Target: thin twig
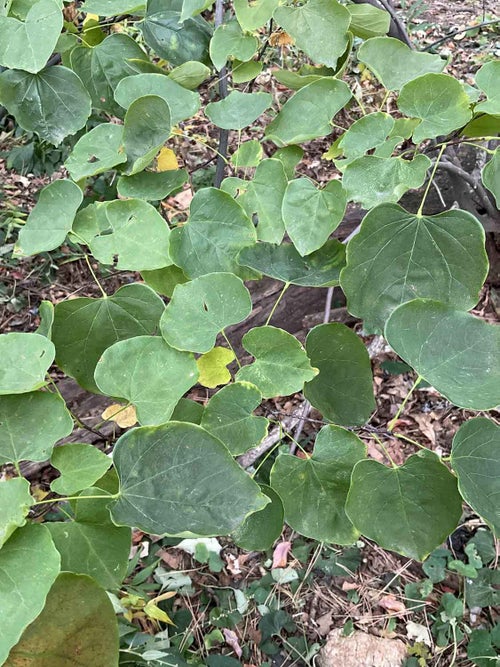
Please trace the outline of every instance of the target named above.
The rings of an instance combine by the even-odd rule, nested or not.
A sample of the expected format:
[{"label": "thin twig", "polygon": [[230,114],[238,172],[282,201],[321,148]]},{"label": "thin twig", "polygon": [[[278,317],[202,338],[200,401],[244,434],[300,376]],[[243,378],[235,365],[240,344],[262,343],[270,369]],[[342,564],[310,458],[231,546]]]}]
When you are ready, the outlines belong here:
[{"label": "thin twig", "polygon": [[300,419],[300,414],[302,406],[300,406],[297,410],[293,411],[292,414],[283,419],[280,426],[274,427],[267,437],[263,439],[259,445],[237,458],[239,464],[244,468],[248,468],[256,462],[261,456],[282,439],[283,431],[289,431],[293,429]]},{"label": "thin twig", "polygon": [[438,40],[425,47],[422,51],[424,52],[432,50],[435,47],[446,41],[459,34],[468,32],[468,31],[481,28],[485,26],[495,24],[500,22],[500,18],[488,21],[484,21],[476,25],[461,29],[454,30]]},{"label": "thin twig", "polygon": [[[219,132],[219,144],[217,161],[216,166],[216,171],[214,179],[214,187],[220,188],[224,176],[228,143],[229,131],[221,128]],[[219,72],[219,95],[221,100],[227,97],[228,93],[227,74],[226,64]],[[216,29],[223,24],[224,10],[224,0],[216,0],[214,23]]]},{"label": "thin twig", "polygon": [[498,218],[499,214],[491,202],[485,190],[482,185],[474,176],[458,166],[446,160],[443,160],[439,163],[438,168],[456,174],[469,184],[479,197],[485,209],[490,217],[494,218]]}]

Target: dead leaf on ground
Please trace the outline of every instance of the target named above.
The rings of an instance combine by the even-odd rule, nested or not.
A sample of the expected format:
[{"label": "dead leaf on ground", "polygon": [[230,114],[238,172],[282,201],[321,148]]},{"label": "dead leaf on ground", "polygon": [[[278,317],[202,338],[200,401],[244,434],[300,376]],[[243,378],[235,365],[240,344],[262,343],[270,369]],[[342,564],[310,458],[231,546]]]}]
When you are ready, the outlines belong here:
[{"label": "dead leaf on ground", "polygon": [[106,420],[113,421],[122,428],[126,428],[134,426],[137,422],[136,408],[132,405],[125,407],[119,404],[112,404],[105,409],[102,414],[101,417]]},{"label": "dead leaf on ground", "polygon": [[287,563],[287,556],[290,551],[292,546],[291,542],[285,541],[278,543],[273,552],[273,556],[272,569],[278,568],[282,568],[286,567]]}]

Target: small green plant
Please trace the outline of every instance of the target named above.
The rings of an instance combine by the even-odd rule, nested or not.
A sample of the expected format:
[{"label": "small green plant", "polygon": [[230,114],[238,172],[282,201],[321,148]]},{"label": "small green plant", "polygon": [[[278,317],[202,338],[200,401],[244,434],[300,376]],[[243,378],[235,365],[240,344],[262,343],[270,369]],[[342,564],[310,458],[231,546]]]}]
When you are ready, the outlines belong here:
[{"label": "small green plant", "polygon": [[[78,246],[95,278],[93,259],[112,270],[140,273],[141,278],[109,295],[96,279],[103,296],[43,304],[39,331],[0,335],[0,464],[12,464],[13,476],[0,484],[1,664],[56,667],[76,662],[94,667],[115,667],[119,662],[118,622],[107,592],[118,592],[127,573],[131,529],[180,538],[230,536],[246,550],[267,550],[281,533],[284,521],[299,534],[330,544],[351,545],[362,535],[405,556],[424,561],[458,525],[464,501],[498,533],[500,524],[497,506],[500,426],[486,414],[500,403],[500,329],[468,313],[476,304],[488,270],[483,226],[470,212],[454,209],[430,216],[424,208],[437,169],[462,170],[446,158],[451,147],[462,142],[476,145],[489,157],[476,188],[487,211],[496,213],[488,191],[499,201],[500,152],[477,142],[494,139],[498,130],[500,61],[488,62],[475,74],[475,88],[443,72],[447,61],[387,37],[390,15],[371,6],[316,0],[300,5],[272,0],[252,4],[236,0],[231,8],[201,0],[85,0],[82,21],[69,22],[60,0],[39,0],[32,4],[6,0],[0,8],[0,101],[23,129],[58,147],[68,137],[78,138],[64,164],[69,176],[45,186],[16,241],[14,258],[30,257],[53,251],[68,240]],[[362,429],[376,409],[369,356],[361,339],[344,324],[326,322],[312,329],[304,343],[271,323],[278,302],[293,297],[293,286],[343,289],[349,311],[379,333],[416,375],[414,389],[424,379],[453,404],[478,414],[460,426],[446,461],[415,440],[416,452],[401,465],[384,465],[368,457]],[[317,435],[312,454],[279,453],[266,484],[256,482],[256,469],[240,462],[265,440],[271,420],[254,412],[266,399],[300,393],[322,414],[326,423]],[[88,391],[106,395],[135,408],[138,424],[112,443],[112,458],[86,444],[54,445],[73,431],[75,420],[49,373],[52,363]],[[175,215],[166,221],[158,204],[190,180],[187,170],[165,167],[186,140],[216,154],[215,186],[197,188],[187,218]],[[267,275],[284,285],[263,326],[249,326],[240,343],[252,360],[244,364],[228,340],[227,328],[246,320],[254,306],[248,286]],[[295,173],[309,142],[332,135],[337,134],[328,152],[332,179],[321,185]],[[380,81],[378,107],[370,110],[343,77],[352,56]],[[49,460],[60,473],[46,499],[32,496],[21,462]],[[139,613],[166,622],[165,598],[130,591],[122,604],[129,616]],[[330,237],[341,224],[349,201],[368,210],[359,229],[341,241]],[[268,607],[260,628],[268,642],[291,624],[279,611]],[[219,138],[216,148],[188,124],[203,112]],[[419,207],[409,212],[397,203],[405,192],[426,185]],[[196,382],[215,390],[204,406],[184,397]],[[461,620],[446,605],[437,634],[457,630]],[[65,507],[64,519],[40,521],[45,507]],[[285,66],[284,51],[290,45],[295,57],[308,63],[295,70]],[[387,437],[404,439],[396,426],[407,399],[387,426]],[[88,186],[104,173],[99,198],[86,199]],[[263,87],[269,76],[282,87],[275,98]],[[214,569],[221,564],[208,553],[196,556]],[[478,571],[474,552],[468,563],[453,567]],[[493,599],[484,587],[468,594]],[[120,664],[136,660],[132,647]],[[324,568],[345,565],[332,557]],[[223,613],[224,628],[236,620]]]}]

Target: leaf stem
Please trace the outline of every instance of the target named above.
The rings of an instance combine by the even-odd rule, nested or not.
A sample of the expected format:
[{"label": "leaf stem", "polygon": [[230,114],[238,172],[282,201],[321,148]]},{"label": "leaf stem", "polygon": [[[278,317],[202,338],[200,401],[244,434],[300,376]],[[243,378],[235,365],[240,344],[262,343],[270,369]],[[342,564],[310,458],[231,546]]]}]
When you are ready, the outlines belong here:
[{"label": "leaf stem", "polygon": [[276,309],[280,302],[286,291],[290,285],[290,283],[286,282],[283,287],[275,303],[272,308],[270,313],[266,321],[264,326],[268,326],[274,314]]},{"label": "leaf stem", "polygon": [[374,440],[378,443],[384,454],[390,463],[393,468],[397,468],[398,467],[390,455],[387,449],[379,437],[374,433],[371,434]]},{"label": "leaf stem", "polygon": [[396,414],[393,419],[389,421],[388,427],[388,431],[391,432],[394,428],[395,424],[399,418],[407,402],[415,389],[421,381],[423,379],[422,376],[418,375],[416,380],[415,380],[407,394],[398,409]]},{"label": "leaf stem", "polygon": [[235,350],[226,334],[224,328],[221,332],[221,334],[228,345],[230,349],[233,353],[235,358],[235,360],[239,368],[241,368],[241,364]]},{"label": "leaf stem", "polygon": [[94,271],[91,265],[88,255],[85,252],[85,259],[90,272],[92,275],[94,279],[102,294],[103,298],[107,298],[107,295],[103,288]]},{"label": "leaf stem", "polygon": [[429,191],[437,169],[441,158],[445,149],[447,145],[445,142],[441,147],[437,157],[426,188],[420,205],[418,210],[416,214],[417,217],[421,217],[422,215],[424,205]]},{"label": "leaf stem", "polygon": [[403,434],[399,433],[392,433],[392,435],[396,438],[404,440],[417,447],[424,450],[428,450],[429,448]]},{"label": "leaf stem", "polygon": [[63,502],[75,500],[83,500],[102,499],[106,499],[113,500],[119,498],[120,492],[115,494],[100,495],[86,496],[72,496],[46,499],[41,501],[36,501],[33,505],[40,505],[45,504]]},{"label": "leaf stem", "polygon": [[382,110],[391,94],[392,91],[388,90],[387,90],[378,108],[379,113],[381,110],[382,112]]}]

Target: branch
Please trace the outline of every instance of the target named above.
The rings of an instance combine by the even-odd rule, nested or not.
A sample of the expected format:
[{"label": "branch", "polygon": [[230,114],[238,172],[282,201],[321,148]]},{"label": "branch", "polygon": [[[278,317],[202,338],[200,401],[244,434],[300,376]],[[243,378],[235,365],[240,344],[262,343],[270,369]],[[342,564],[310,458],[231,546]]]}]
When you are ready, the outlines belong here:
[{"label": "branch", "polygon": [[465,33],[471,30],[479,29],[485,26],[499,23],[500,19],[494,19],[496,20],[485,21],[478,24],[461,29],[454,30],[438,40],[425,47],[422,51],[426,52],[431,50],[435,47],[457,35],[463,33]]},{"label": "branch", "polygon": [[283,433],[292,430],[302,417],[303,407],[299,406],[293,413],[282,420],[281,425],[274,427],[267,437],[263,439],[259,445],[237,458],[238,463],[244,468],[247,468],[254,464],[260,457],[282,439]]},{"label": "branch", "polygon": [[[228,143],[229,131],[221,128],[219,132],[219,143],[215,177],[214,180],[214,187],[220,188],[224,176]],[[227,74],[226,65],[220,70],[218,79],[219,83],[219,95],[222,100],[228,95]],[[214,23],[216,29],[223,23],[224,11],[224,0],[216,0]]]},{"label": "branch", "polygon": [[494,219],[498,218],[499,213],[494,207],[481,183],[472,175],[460,167],[452,163],[445,160],[443,160],[439,163],[438,168],[455,174],[459,176],[472,187],[472,189],[476,192],[489,216]]}]

